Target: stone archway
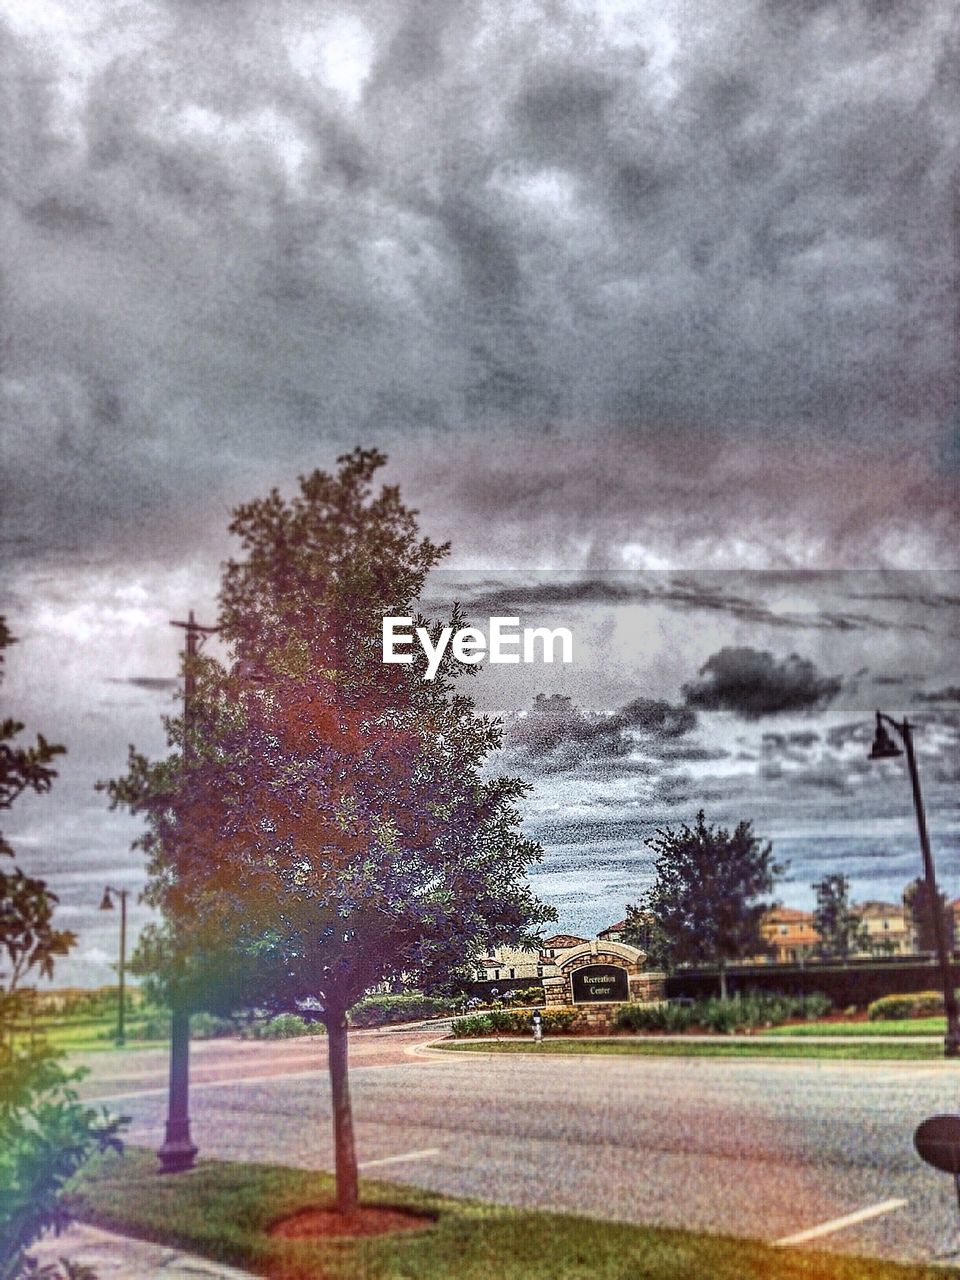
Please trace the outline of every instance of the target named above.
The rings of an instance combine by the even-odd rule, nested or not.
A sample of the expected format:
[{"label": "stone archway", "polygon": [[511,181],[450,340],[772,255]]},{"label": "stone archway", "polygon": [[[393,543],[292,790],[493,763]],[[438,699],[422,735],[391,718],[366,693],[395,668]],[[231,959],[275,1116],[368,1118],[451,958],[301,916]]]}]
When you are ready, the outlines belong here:
[{"label": "stone archway", "polygon": [[594,940],[556,954],[557,976],[543,979],[546,1007],[575,1006],[585,1014],[592,1009],[599,1013],[601,1007],[630,1002],[662,999],[664,994],[664,974],[644,970],[645,953],[629,944]]}]

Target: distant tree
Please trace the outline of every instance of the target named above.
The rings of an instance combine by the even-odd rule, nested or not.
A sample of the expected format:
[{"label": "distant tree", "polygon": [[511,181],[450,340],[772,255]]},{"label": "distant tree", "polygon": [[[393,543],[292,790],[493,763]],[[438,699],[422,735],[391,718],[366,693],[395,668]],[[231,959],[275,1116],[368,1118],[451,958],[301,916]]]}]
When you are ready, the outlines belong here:
[{"label": "distant tree", "polygon": [[844,874],[830,874],[811,886],[817,894],[813,923],[819,938],[814,948],[816,956],[823,961],[837,960],[845,964],[852,953],[872,951],[872,946],[867,927],[859,913],[851,906],[849,898],[850,881]]},{"label": "distant tree", "polygon": [[638,905],[627,911],[649,913],[654,922],[655,954],[671,968],[681,963],[718,965],[721,997],[727,999],[726,964],[767,950],[760,932],[761,919],[772,904],[759,898],[769,893],[786,866],[774,862],[771,843],[762,843],[753,833],[751,822],[741,821],[733,831],[706,825],[704,811],[698,812],[696,825],[659,831],[646,842],[655,854],[655,881]]},{"label": "distant tree", "polygon": [[[43,1041],[16,1035],[17,1027],[27,1012],[26,978],[52,976],[56,959],[68,953],[76,938],[71,932],[57,929],[52,921],[57,898],[44,881],[15,868],[0,872],[0,969],[0,1280],[14,1280],[33,1271],[24,1250],[49,1226],[59,1225],[66,1217],[60,1194],[64,1184],[95,1150],[117,1145],[118,1123],[78,1102],[71,1086],[80,1077],[61,1068],[57,1054]],[[8,811],[23,792],[46,793],[56,776],[54,761],[66,750],[39,735],[30,746],[18,742],[25,725],[9,717],[0,724],[0,811]],[[51,1280],[80,1275],[82,1271],[67,1263],[43,1272]],[[3,676],[4,650],[15,640],[0,617],[0,681]],[[13,848],[0,833],[0,856],[13,857]]]},{"label": "distant tree", "polygon": [[[221,589],[220,633],[233,653],[229,670],[207,660],[198,667],[197,705],[189,725],[170,722],[172,757],[154,766],[133,753],[127,777],[111,785],[111,798],[146,816],[152,899],[164,911],[177,938],[213,958],[226,939],[237,957],[236,971],[248,973],[247,1002],[275,1010],[314,1011],[326,1024],[333,1107],[338,1208],[347,1215],[357,1207],[357,1171],[347,1073],[347,1011],[371,988],[386,981],[426,981],[492,944],[535,945],[537,926],[557,917],[533,897],[524,874],[543,851],[519,832],[519,803],[528,788],[519,779],[481,776],[481,765],[500,740],[500,725],[476,714],[472,700],[455,689],[458,678],[476,671],[445,654],[435,679],[428,681],[422,646],[413,646],[409,664],[385,665],[382,654],[382,617],[410,615],[436,639],[440,627],[416,615],[427,573],[448,551],[420,535],[414,512],[405,507],[395,486],[373,493],[372,478],[386,460],[379,452],[357,450],[339,460],[339,472],[301,477],[299,494],[288,502],[276,492],[238,508],[230,530],[242,541],[244,557],[226,564]],[[183,732],[190,738],[189,768],[183,768]],[[157,957],[173,953],[156,933]],[[456,608],[449,624],[464,625]]]},{"label": "distant tree", "polygon": [[622,934],[623,942],[636,947],[645,953],[647,963],[650,967],[659,968],[669,967],[670,953],[669,943],[659,927],[658,922],[651,912],[636,904],[629,904],[626,909],[626,915]]},{"label": "distant tree", "polygon": [[[903,901],[913,926],[914,942],[914,951],[921,953],[933,953],[937,950],[936,934],[931,896],[925,879],[917,878],[906,887],[903,894]],[[952,911],[948,907],[946,897],[943,893],[939,894],[941,916],[945,932],[945,938],[948,954],[955,948],[955,931]]]}]

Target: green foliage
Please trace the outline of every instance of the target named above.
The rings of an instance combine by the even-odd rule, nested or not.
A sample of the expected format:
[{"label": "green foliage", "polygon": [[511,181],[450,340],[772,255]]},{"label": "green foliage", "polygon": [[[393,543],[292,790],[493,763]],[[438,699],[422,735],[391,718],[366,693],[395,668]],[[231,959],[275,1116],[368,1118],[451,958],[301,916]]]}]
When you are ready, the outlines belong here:
[{"label": "green foliage", "polygon": [[119,1132],[124,1122],[79,1103],[73,1086],[83,1073],[65,1073],[47,1052],[8,1049],[3,1060],[3,1090],[0,1094],[0,1280],[16,1280],[27,1265],[23,1252],[46,1228],[62,1226],[66,1216],[60,1203],[65,1185],[95,1151],[120,1150]]},{"label": "green foliage", "polygon": [[819,936],[815,949],[817,957],[823,961],[836,960],[845,964],[851,954],[871,950],[871,941],[867,928],[861,917],[851,906],[849,898],[850,883],[848,878],[840,873],[826,876],[812,886],[816,893],[816,907],[814,912],[813,925]]},{"label": "green foliage", "polygon": [[449,1015],[456,1009],[458,1002],[453,999],[414,993],[389,995],[372,995],[363,997],[349,1012],[349,1023],[356,1027],[372,1027]]},{"label": "green foliage", "polygon": [[[190,667],[196,687],[188,726],[178,718],[167,722],[170,756],[154,763],[132,750],[125,776],[103,785],[112,803],[145,817],[147,828],[137,844],[148,854],[149,899],[175,928],[145,929],[131,968],[152,981],[149,997],[224,1013],[243,1006],[297,1012],[309,998],[339,1018],[377,981],[450,972],[470,945],[521,944],[556,913],[534,899],[523,873],[543,852],[521,833],[519,804],[528,787],[519,779],[482,776],[482,760],[500,742],[500,724],[480,715],[455,682],[476,672],[446,653],[435,680],[425,680],[425,657],[417,645],[411,665],[383,664],[381,628],[384,613],[411,613],[429,572],[449,550],[420,536],[416,519],[392,485],[374,492],[374,475],[387,461],[378,451],[359,449],[339,459],[339,471],[301,476],[298,493],[289,501],[276,492],[237,508],[230,529],[242,541],[243,555],[224,566],[219,629],[235,660],[229,669],[202,657]],[[455,607],[451,624],[464,622]]]},{"label": "green foliage", "polygon": [[254,1020],[244,1028],[243,1035],[248,1038],[267,1040],[293,1038],[304,1036],[325,1034],[326,1029],[322,1022],[307,1019],[295,1014],[285,1013],[259,1022]]},{"label": "green foliage", "polygon": [[758,899],[770,891],[785,867],[773,860],[771,843],[763,844],[754,834],[750,822],[743,821],[732,831],[707,825],[701,810],[693,829],[684,823],[679,830],[662,830],[646,842],[655,854],[655,882],[638,905],[628,907],[629,936],[635,936],[645,916],[651,917],[655,959],[669,968],[681,963],[720,964],[765,951],[766,946],[760,934],[761,919],[771,904]]},{"label": "green foliage", "polygon": [[944,1014],[944,997],[942,992],[932,991],[925,991],[917,993],[897,994],[882,997],[870,1003],[867,1009],[867,1018],[872,1021],[880,1021],[930,1016]]},{"label": "green foliage", "polygon": [[[23,1274],[43,1274],[25,1255],[25,1250],[46,1228],[63,1223],[62,1193],[64,1185],[96,1150],[120,1149],[118,1134],[123,1122],[79,1103],[73,1087],[81,1073],[66,1073],[42,1038],[17,1034],[30,1015],[30,994],[21,988],[27,975],[52,976],[55,959],[65,954],[75,942],[74,934],[56,929],[52,921],[57,899],[44,882],[15,869],[0,874],[0,951],[10,968],[0,974],[0,1280],[15,1280]],[[9,718],[0,725],[0,810],[7,811],[23,792],[47,793],[56,774],[51,762],[65,750],[39,735],[35,746],[12,745],[25,726]],[[51,1277],[82,1277],[82,1269],[66,1263],[44,1271]],[[0,618],[0,678],[3,673],[3,651],[14,639]],[[10,845],[0,834],[0,855],[13,856]]]},{"label": "green foliage", "polygon": [[676,1034],[692,1029],[722,1033],[751,1030],[779,1025],[793,1018],[815,1019],[824,1016],[831,1007],[829,999],[819,993],[801,997],[758,994],[753,994],[726,1000],[711,999],[687,1002],[663,1002],[656,1004],[624,1004],[618,1012],[617,1027],[632,1031],[652,1031]]},{"label": "green foliage", "polygon": [[[517,1034],[532,1035],[533,1029],[530,1012],[519,1010],[496,1010],[458,1019],[452,1023],[452,1033],[455,1038],[472,1038],[494,1034]],[[542,1011],[541,1031],[544,1035],[561,1033],[572,1029],[576,1021],[578,1011],[571,1009],[547,1009]]]},{"label": "green foliage", "polygon": [[[293,1014],[318,1006],[329,1033],[339,1210],[349,1214],[355,1208],[357,1175],[347,1086],[346,1013],[377,983],[449,973],[479,946],[532,943],[538,926],[557,916],[534,897],[524,873],[543,851],[521,831],[520,802],[529,789],[523,779],[484,775],[484,759],[501,743],[500,723],[481,715],[455,682],[476,672],[448,651],[429,680],[423,646],[415,646],[410,664],[383,663],[383,617],[408,615],[438,638],[441,626],[416,614],[428,573],[450,550],[420,535],[415,512],[403,505],[397,486],[373,487],[386,456],[359,448],[339,459],[336,475],[318,471],[299,479],[299,492],[288,501],[277,491],[236,509],[229,531],[241,540],[242,557],[228,561],[222,575],[218,630],[232,657],[230,670],[211,659],[188,659],[189,717],[167,722],[170,756],[154,763],[131,749],[126,776],[104,785],[111,802],[146,818],[140,845],[148,855],[149,899],[163,913],[167,927],[147,934],[136,957],[137,972],[154,975],[155,992],[192,1009],[254,1008]],[[464,621],[456,604],[448,623],[456,630]]]}]

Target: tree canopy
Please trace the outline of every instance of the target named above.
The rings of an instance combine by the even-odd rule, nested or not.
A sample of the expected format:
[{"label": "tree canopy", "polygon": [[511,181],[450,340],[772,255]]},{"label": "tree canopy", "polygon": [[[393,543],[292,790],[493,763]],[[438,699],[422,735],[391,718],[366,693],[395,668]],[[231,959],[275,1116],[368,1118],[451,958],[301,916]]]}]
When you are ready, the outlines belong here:
[{"label": "tree canopy", "polygon": [[[119,1123],[77,1102],[72,1087],[79,1074],[63,1071],[54,1052],[41,1040],[16,1036],[17,1024],[25,1014],[27,997],[23,982],[29,977],[52,977],[56,959],[68,953],[76,936],[53,925],[57,897],[46,883],[17,867],[0,871],[0,966],[0,1035],[0,1280],[15,1280],[29,1264],[23,1251],[48,1227],[66,1220],[60,1201],[62,1186],[95,1150],[118,1146]],[[54,762],[66,750],[37,734],[35,742],[26,746],[19,740],[25,725],[8,717],[0,725],[0,811],[7,812],[24,792],[47,793],[57,775]],[[4,673],[5,649],[16,641],[0,617],[0,682]],[[44,1272],[53,1280],[66,1280],[67,1271],[58,1266]],[[0,855],[13,858],[13,848],[0,833]]]},{"label": "tree canopy", "polygon": [[[429,572],[449,551],[420,534],[415,516],[392,485],[373,491],[373,477],[386,460],[378,451],[357,450],[339,460],[339,471],[301,477],[298,494],[288,501],[277,492],[238,508],[231,526],[244,554],[224,567],[218,628],[230,654],[227,666],[202,658],[197,667],[197,699],[188,724],[170,722],[173,756],[155,767],[133,753],[127,778],[112,785],[112,796],[147,816],[152,896],[180,933],[215,951],[214,938],[229,938],[250,978],[245,1000],[274,1009],[316,1008],[328,1028],[332,1073],[349,1009],[372,985],[402,975],[413,978],[452,967],[480,948],[531,941],[538,925],[556,917],[531,894],[524,872],[542,851],[519,831],[519,804],[527,788],[519,779],[483,776],[483,760],[500,742],[500,724],[479,715],[458,682],[477,671],[445,655],[435,680],[425,680],[426,657],[416,652],[408,666],[382,662],[382,619],[385,614],[417,614],[416,622],[438,632],[415,608]],[[349,1136],[338,1131],[338,1180],[343,1209],[355,1202],[355,1161],[339,1158]],[[456,608],[451,625],[464,625]]]},{"label": "tree canopy", "polygon": [[816,894],[816,903],[813,922],[814,928],[818,935],[816,954],[821,960],[836,960],[845,963],[852,954],[871,950],[871,942],[867,928],[860,914],[850,905],[850,881],[845,875],[836,873],[826,876],[812,886]]},{"label": "tree canopy", "polygon": [[785,867],[774,861],[771,843],[758,840],[749,821],[741,821],[733,831],[706,824],[704,811],[699,811],[695,826],[660,830],[646,842],[655,854],[654,882],[638,904],[628,908],[628,939],[633,936],[630,921],[647,930],[646,939],[654,957],[671,968],[679,964],[715,964],[720,966],[722,995],[726,995],[725,964],[766,950],[760,931],[761,919],[771,904],[760,899],[770,892]]}]

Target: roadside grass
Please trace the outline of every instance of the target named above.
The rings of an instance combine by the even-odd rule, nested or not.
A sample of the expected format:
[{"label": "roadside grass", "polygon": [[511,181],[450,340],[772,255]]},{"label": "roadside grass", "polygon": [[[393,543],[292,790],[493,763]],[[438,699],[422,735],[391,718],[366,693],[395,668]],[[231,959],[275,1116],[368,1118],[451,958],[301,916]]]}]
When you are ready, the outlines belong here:
[{"label": "roadside grass", "polygon": [[189,1250],[279,1280],[458,1280],[685,1280],[703,1276],[715,1280],[935,1280],[942,1280],[942,1270],[841,1255],[774,1248],[753,1240],[639,1226],[458,1200],[408,1187],[365,1181],[361,1188],[362,1203],[399,1206],[435,1215],[436,1223],[424,1230],[387,1236],[314,1242],[272,1239],[266,1232],[275,1220],[300,1209],[332,1202],[333,1182],[331,1175],[277,1166],[201,1160],[194,1171],[160,1178],[153,1153],[130,1147],[124,1156],[103,1156],[75,1180],[69,1202],[76,1217],[107,1229]]},{"label": "roadside grass", "polygon": [[764,1035],[793,1037],[820,1036],[855,1036],[860,1037],[937,1035],[943,1037],[946,1031],[946,1020],[941,1015],[884,1021],[836,1022],[813,1022],[779,1026],[765,1030]]},{"label": "roadside grass", "polygon": [[[115,1050],[116,1014],[100,1017],[88,1017],[71,1019],[53,1018],[38,1019],[30,1028],[18,1033],[17,1039],[29,1044],[30,1040],[44,1040],[53,1048],[62,1052],[85,1052]],[[156,1047],[166,1043],[166,1039],[137,1039],[145,1020],[132,1015],[126,1019],[126,1041],[123,1048],[127,1050]]]},{"label": "roadside grass", "polygon": [[655,1056],[859,1060],[919,1060],[943,1058],[943,1045],[939,1043],[894,1043],[818,1044],[795,1040],[769,1040],[758,1037],[750,1040],[726,1040],[720,1037],[715,1041],[684,1039],[669,1040],[651,1037],[640,1039],[612,1038],[595,1040],[583,1038],[545,1039],[538,1045],[529,1040],[442,1041],[433,1043],[430,1047],[452,1052],[474,1052],[632,1056]]}]

